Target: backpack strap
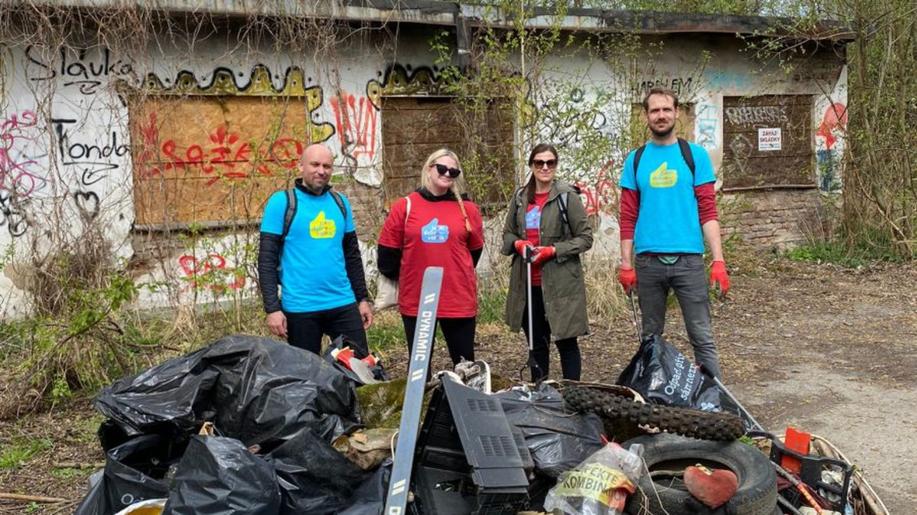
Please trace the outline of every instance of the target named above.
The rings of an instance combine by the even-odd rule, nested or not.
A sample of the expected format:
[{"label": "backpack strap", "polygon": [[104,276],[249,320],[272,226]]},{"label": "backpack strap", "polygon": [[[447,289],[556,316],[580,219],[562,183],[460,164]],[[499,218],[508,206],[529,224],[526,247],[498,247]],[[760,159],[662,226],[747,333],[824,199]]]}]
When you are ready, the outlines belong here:
[{"label": "backpack strap", "polygon": [[692,184],[695,171],[695,164],[690,146],[688,142],[682,138],[678,138],[678,142],[681,153],[683,159],[687,165],[692,175]]},{"label": "backpack strap", "polygon": [[[683,159],[687,165],[692,176],[692,184],[695,171],[695,163],[689,143],[685,140],[681,138],[677,138],[678,145]],[[645,144],[636,149],[633,162],[634,182],[635,186],[637,183],[636,176],[640,160],[646,148]]]},{"label": "backpack strap", "polygon": [[559,208],[561,216],[563,223],[569,230],[571,237],[574,233],[572,226],[569,220],[567,206],[567,198],[569,192],[564,192],[558,195]]},{"label": "backpack strap", "polygon": [[283,227],[281,236],[281,240],[284,241],[288,234],[297,209],[297,199],[295,193],[295,189],[291,188],[286,190],[287,204],[286,210],[284,216]]},{"label": "backpack strap", "polygon": [[332,190],[328,190],[340,210],[342,215],[344,218],[346,224],[346,208],[341,195],[336,192]]}]

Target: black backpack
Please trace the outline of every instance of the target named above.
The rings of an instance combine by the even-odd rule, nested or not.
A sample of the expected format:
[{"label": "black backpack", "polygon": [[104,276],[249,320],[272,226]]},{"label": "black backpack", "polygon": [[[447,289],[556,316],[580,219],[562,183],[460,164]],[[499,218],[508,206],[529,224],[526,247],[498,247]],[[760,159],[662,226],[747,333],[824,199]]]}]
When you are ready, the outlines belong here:
[{"label": "black backpack", "polygon": [[[695,164],[690,147],[687,141],[681,138],[677,138],[678,143],[681,154],[691,173],[693,183],[693,178],[695,170]],[[636,176],[640,160],[646,148],[645,144],[636,149],[633,162],[634,182],[635,188],[637,183]]]},{"label": "black backpack", "polygon": [[[281,237],[283,242],[285,241],[296,213],[298,205],[294,187],[286,190],[287,202],[287,206],[284,217],[283,229]],[[340,195],[336,192],[330,189],[329,191],[339,208],[346,221],[346,208]]]}]

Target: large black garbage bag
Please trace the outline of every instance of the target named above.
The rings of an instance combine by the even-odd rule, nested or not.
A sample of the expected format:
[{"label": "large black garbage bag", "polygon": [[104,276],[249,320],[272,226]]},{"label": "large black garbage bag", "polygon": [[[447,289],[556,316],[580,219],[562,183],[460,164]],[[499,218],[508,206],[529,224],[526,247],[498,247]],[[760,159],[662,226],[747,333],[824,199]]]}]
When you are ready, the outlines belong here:
[{"label": "large black garbage bag", "polygon": [[573,468],[602,447],[601,436],[603,432],[603,424],[600,418],[593,413],[572,415],[564,412],[564,401],[560,393],[550,385],[542,383],[533,390],[526,388],[516,388],[493,395],[500,400],[508,422],[522,431],[526,445],[533,459],[536,471],[549,477],[556,478],[562,473]]},{"label": "large black garbage bag", "polygon": [[685,407],[714,412],[726,411],[739,414],[738,408],[711,378],[703,373],[697,366],[676,348],[657,335],[649,335],[643,339],[640,347],[618,379],[617,384],[631,388],[641,394],[648,402],[673,406]]},{"label": "large black garbage bag", "polygon": [[184,455],[177,466],[162,515],[226,515],[242,513],[250,515],[276,515],[280,511],[281,497],[274,467],[262,458],[253,454],[239,441],[232,438],[205,436],[193,436]]},{"label": "large black garbage bag", "polygon": [[164,479],[170,465],[177,462],[183,453],[186,444],[177,443],[159,435],[141,435],[107,451],[106,464],[100,478],[74,512],[78,515],[109,515],[117,512],[136,502],[147,499],[164,498],[168,496],[168,485]]},{"label": "large black garbage bag", "polygon": [[93,404],[127,436],[150,433],[185,435],[196,433],[203,421],[213,421],[222,434],[239,439],[247,446],[257,444],[267,450],[283,442],[307,427],[312,428],[328,441],[359,426],[359,412],[353,385],[345,376],[314,354],[268,338],[238,335],[225,337],[200,350],[153,367],[135,376],[122,379],[103,390]]},{"label": "large black garbage bag", "polygon": [[291,515],[303,513],[318,514],[329,514],[338,513],[351,504],[351,499],[356,489],[372,475],[358,467],[336,450],[325,440],[317,436],[308,430],[304,430],[272,451],[266,458],[276,469],[282,494],[282,513]]},{"label": "large black garbage bag", "polygon": [[383,512],[393,464],[392,459],[386,459],[354,492],[351,498],[352,504],[341,511],[339,515],[378,515]]}]

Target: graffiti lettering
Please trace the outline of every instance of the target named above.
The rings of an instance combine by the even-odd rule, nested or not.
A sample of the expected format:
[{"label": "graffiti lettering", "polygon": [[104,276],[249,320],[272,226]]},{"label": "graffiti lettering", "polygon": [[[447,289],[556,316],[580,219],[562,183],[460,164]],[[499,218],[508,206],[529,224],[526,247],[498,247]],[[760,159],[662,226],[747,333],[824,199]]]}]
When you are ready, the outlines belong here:
[{"label": "graffiti lettering", "polygon": [[93,52],[90,58],[90,49],[82,48],[61,48],[59,67],[41,60],[33,51],[32,45],[26,47],[25,53],[30,65],[27,65],[27,75],[32,82],[39,82],[51,80],[57,77],[61,77],[63,87],[76,86],[81,94],[88,95],[95,94],[104,81],[111,77],[130,76],[133,72],[132,63],[118,59],[113,61],[109,48],[102,48],[97,52]]},{"label": "graffiti lettering", "polygon": [[0,225],[6,225],[10,235],[14,237],[22,236],[28,228],[29,224],[24,214],[11,194],[7,191],[0,190],[0,214],[2,214],[2,219],[0,219]]},{"label": "graffiti lettering", "polygon": [[337,132],[340,140],[342,151],[355,160],[364,155],[372,159],[375,153],[377,110],[368,97],[359,97],[343,92],[338,96],[330,98],[331,107],[334,113]]},{"label": "graffiti lettering", "polygon": [[671,77],[669,78],[659,78],[644,80],[640,83],[636,92],[638,96],[642,96],[650,89],[656,87],[672,89],[677,95],[681,96],[690,91],[693,81],[693,77]]},{"label": "graffiti lettering", "polygon": [[43,189],[47,182],[45,178],[39,174],[40,164],[37,159],[45,156],[31,156],[26,153],[41,147],[36,130],[37,124],[37,118],[34,112],[26,110],[17,114],[13,114],[0,123],[0,191],[5,191],[17,198],[27,198],[37,191]]},{"label": "graffiti lettering", "polygon": [[577,180],[574,185],[580,189],[580,193],[583,199],[587,215],[597,215],[603,212],[609,212],[614,210],[618,204],[617,193],[617,189],[614,181],[610,176],[614,168],[614,161],[609,161],[600,169],[595,179],[587,182],[586,180]]},{"label": "graffiti lettering", "polygon": [[156,166],[152,164],[155,146],[159,137],[155,114],[151,114],[149,124],[141,125],[140,131],[145,147],[139,154],[138,160],[140,177],[149,178],[170,170],[186,170],[195,166],[205,175],[210,176],[205,184],[209,186],[222,179],[233,181],[245,180],[251,176],[249,170],[253,162],[261,163],[254,169],[258,174],[266,176],[274,175],[270,165],[275,165],[287,169],[295,168],[304,149],[303,143],[297,139],[282,136],[264,147],[253,147],[251,143],[243,141],[237,133],[229,131],[226,125],[222,124],[213,129],[209,135],[209,141],[203,144],[192,144],[185,148],[180,148],[177,142],[171,139],[164,141],[159,148],[159,153],[165,160]]},{"label": "graffiti lettering", "polygon": [[774,124],[784,123],[789,121],[786,106],[747,106],[745,107],[726,107],[725,112],[726,116],[730,123],[737,125]]},{"label": "graffiti lettering", "polygon": [[104,141],[87,143],[71,142],[66,126],[77,123],[75,119],[52,118],[51,122],[54,126],[57,137],[58,149],[61,156],[62,164],[68,166],[78,166],[82,167],[81,183],[85,186],[89,186],[105,178],[108,172],[119,168],[119,161],[114,158],[121,158],[130,152],[129,144],[119,143],[118,133],[114,130]]},{"label": "graffiti lettering", "polygon": [[206,287],[217,293],[224,292],[228,289],[237,290],[245,286],[246,278],[236,274],[234,269],[226,269],[226,259],[217,252],[209,252],[207,257],[199,260],[194,255],[181,255],[178,260],[179,265],[192,287]]}]

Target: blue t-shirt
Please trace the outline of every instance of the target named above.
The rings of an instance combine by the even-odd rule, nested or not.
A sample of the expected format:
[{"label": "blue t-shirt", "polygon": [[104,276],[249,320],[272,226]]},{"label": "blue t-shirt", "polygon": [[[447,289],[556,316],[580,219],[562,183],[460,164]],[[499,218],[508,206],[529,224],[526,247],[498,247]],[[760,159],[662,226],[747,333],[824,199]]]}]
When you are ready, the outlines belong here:
[{"label": "blue t-shirt", "polygon": [[634,236],[635,253],[691,253],[702,254],[705,250],[694,187],[716,181],[714,171],[708,154],[704,148],[689,142],[695,165],[693,181],[691,171],[682,157],[678,142],[668,145],[658,145],[650,141],[641,157],[635,181],[633,166],[634,150],[626,158],[620,181],[620,187],[638,191],[640,195],[639,211]]},{"label": "blue t-shirt", "polygon": [[[326,310],[344,306],[356,302],[346,270],[343,249],[343,234],[355,230],[350,204],[346,196],[341,195],[346,213],[345,217],[329,190],[319,196],[304,193],[296,187],[297,209],[284,243],[280,263],[281,304],[285,312],[299,313]],[[287,206],[287,196],[285,191],[277,191],[270,197],[265,207],[261,227],[262,232],[281,235]]]}]

